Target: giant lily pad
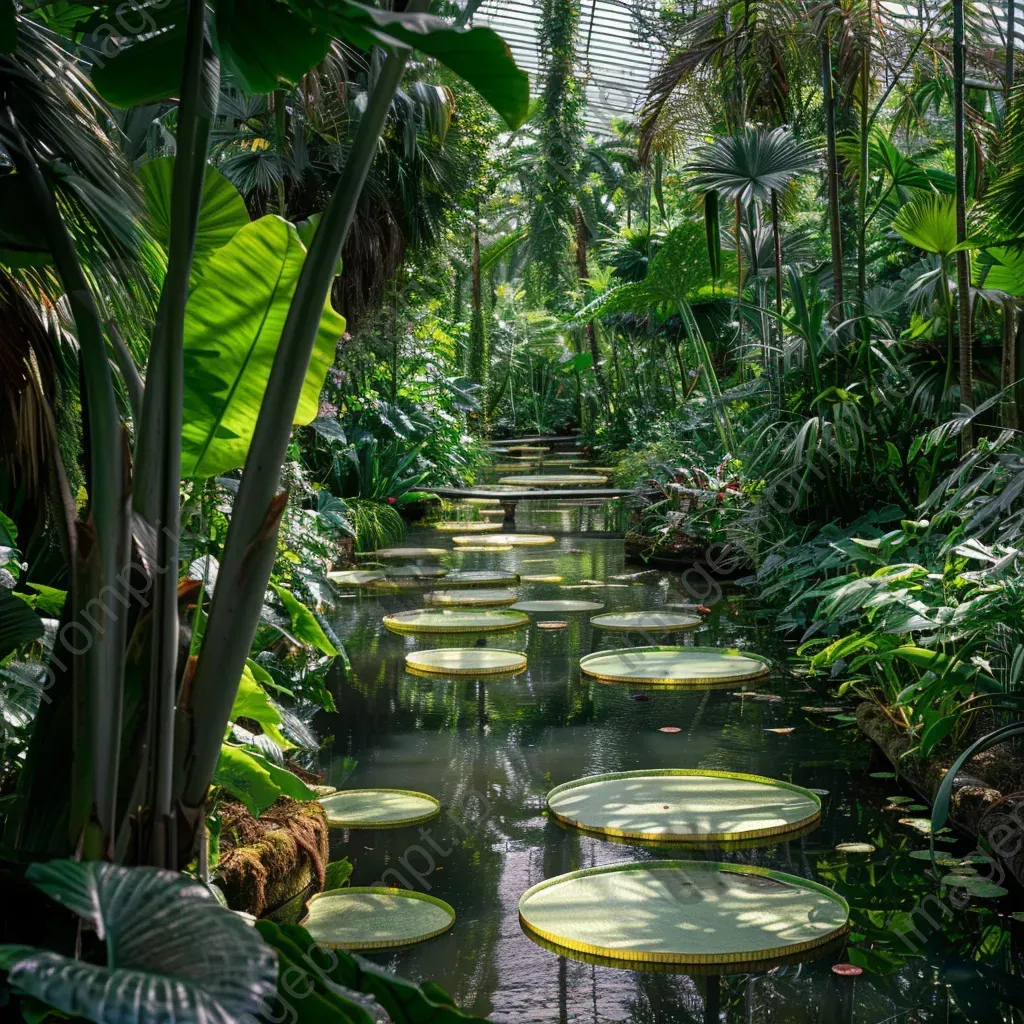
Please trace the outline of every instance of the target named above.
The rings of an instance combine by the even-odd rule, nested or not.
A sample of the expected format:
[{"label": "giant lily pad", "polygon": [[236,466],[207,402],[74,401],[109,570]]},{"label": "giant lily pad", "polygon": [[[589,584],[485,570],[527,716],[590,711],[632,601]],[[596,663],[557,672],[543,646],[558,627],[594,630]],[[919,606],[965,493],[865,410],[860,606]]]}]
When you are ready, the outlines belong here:
[{"label": "giant lily pad", "polygon": [[[493,534],[487,537],[463,536],[457,535],[452,538],[454,545],[479,545],[485,547],[495,546],[524,547],[531,547],[542,546],[555,543],[556,538],[550,535],[532,534],[504,533],[506,534]],[[497,529],[501,524],[485,524],[494,525]]]},{"label": "giant lily pad", "polygon": [[463,590],[444,590],[428,592],[424,597],[424,604],[443,607],[500,607],[514,604],[517,600],[516,592],[503,588],[485,588],[473,589]]},{"label": "giant lily pad", "polygon": [[374,553],[374,557],[381,560],[392,559],[426,559],[439,557],[451,553],[448,549],[425,547],[392,547],[378,550]]},{"label": "giant lily pad", "polygon": [[667,611],[657,610],[653,611],[638,611],[607,613],[591,617],[591,623],[598,628],[622,632],[635,631],[670,632],[693,629],[700,625],[702,620],[699,616]]},{"label": "giant lily pad", "polygon": [[324,809],[329,826],[356,829],[376,829],[402,827],[421,823],[439,815],[441,804],[433,797],[419,792],[393,789],[361,789],[357,790],[343,790],[322,798],[319,802]]},{"label": "giant lily pad", "polygon": [[564,599],[554,599],[552,600],[528,600],[516,602],[513,606],[514,610],[539,613],[556,612],[583,612],[599,610],[604,607],[603,603],[587,601]]},{"label": "giant lily pad", "polygon": [[[665,769],[635,771],[591,776],[557,786],[547,796],[548,809],[560,821],[594,833],[622,838],[666,842],[705,843],[773,837],[803,830],[819,820],[821,805],[817,796],[802,787],[760,776],[709,770]],[[662,731],[679,731],[677,727],[664,727]]]},{"label": "giant lily pad", "polygon": [[502,631],[516,629],[528,624],[530,619],[523,613],[509,609],[470,610],[466,609],[453,610],[436,608],[394,613],[384,616],[382,620],[387,628],[398,633],[425,634],[437,634]]},{"label": "giant lily pad", "polygon": [[405,660],[407,669],[413,673],[435,676],[473,676],[518,673],[527,667],[527,658],[516,652],[486,648],[455,648],[413,652],[407,654]]},{"label": "giant lily pad", "polygon": [[607,482],[607,476],[585,474],[546,474],[542,475],[526,475],[499,479],[500,484],[512,484],[519,483],[540,488],[559,487],[585,486],[589,485],[597,487]]},{"label": "giant lily pad", "polygon": [[500,523],[466,521],[443,521],[434,524],[434,529],[441,532],[480,533],[497,532],[502,528]]},{"label": "giant lily pad", "polygon": [[503,571],[481,570],[457,570],[449,573],[445,578],[445,588],[455,586],[507,586],[514,585],[519,582],[518,574]]},{"label": "giant lily pad", "polygon": [[384,579],[386,573],[364,570],[341,570],[328,572],[327,577],[330,581],[338,584],[350,586],[365,586],[371,583]]},{"label": "giant lily pad", "polygon": [[580,668],[586,674],[603,681],[614,682],[631,682],[661,685],[696,686],[727,684],[763,677],[769,673],[769,662],[760,656],[733,649],[698,647],[657,646],[628,648],[593,653],[580,659]]},{"label": "giant lily pad", "polygon": [[428,894],[410,890],[381,887],[352,887],[319,894],[310,899],[308,913],[302,924],[318,945],[330,948],[359,951],[399,949],[425,941],[447,931],[455,921],[455,912],[447,903]]},{"label": "giant lily pad", "polygon": [[665,860],[585,869],[548,879],[525,891],[519,902],[520,920],[526,934],[567,954],[583,954],[620,962],[622,966],[671,965],[735,966],[768,962],[808,952],[841,937],[848,929],[849,907],[840,896],[816,882],[754,866],[682,860]]}]

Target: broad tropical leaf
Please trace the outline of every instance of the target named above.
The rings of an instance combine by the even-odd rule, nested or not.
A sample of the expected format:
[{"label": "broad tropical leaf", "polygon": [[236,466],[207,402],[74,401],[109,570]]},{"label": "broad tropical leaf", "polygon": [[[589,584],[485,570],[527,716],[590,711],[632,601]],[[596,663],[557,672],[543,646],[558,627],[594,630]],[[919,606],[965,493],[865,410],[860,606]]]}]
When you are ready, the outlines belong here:
[{"label": "broad tropical leaf", "polygon": [[41,619],[26,602],[13,594],[7,588],[0,588],[0,659],[39,638],[43,635],[43,627]]},{"label": "broad tropical leaf", "polygon": [[[205,171],[195,245],[196,260],[201,260],[212,251],[228,243],[239,230],[250,222],[244,201],[235,186],[217,169],[208,165]],[[143,186],[150,230],[158,242],[167,250],[169,243],[171,211],[171,192],[174,157],[162,157],[144,164],[138,172]]]},{"label": "broad tropical leaf", "polygon": [[280,729],[282,718],[280,711],[266,693],[247,664],[244,669],[232,708],[230,717],[232,721],[245,717],[259,723],[265,736],[270,737],[282,750],[294,746],[283,734]]},{"label": "broad tropical leaf", "polygon": [[274,590],[289,613],[292,631],[296,637],[325,654],[335,657],[339,653],[337,648],[329,639],[312,612],[289,591],[283,586],[272,584]]},{"label": "broad tropical leaf", "polygon": [[992,248],[983,251],[972,265],[974,284],[982,288],[1000,291],[1012,296],[1024,297],[1024,251],[1010,248]]},{"label": "broad tropical leaf", "polygon": [[[218,3],[217,36],[226,28],[226,37],[212,40],[220,58],[254,91],[267,91],[294,82],[323,59],[332,36],[366,49],[376,44],[392,50],[411,46],[438,60],[477,89],[512,128],[525,121],[529,104],[528,76],[517,67],[505,42],[488,27],[459,28],[430,15],[389,12],[349,0],[294,0],[289,4],[275,0],[256,0],[256,20],[250,24],[250,4],[229,3],[224,16]],[[98,90],[111,103],[122,108],[169,98],[178,93],[184,56],[185,3],[173,0],[165,10],[154,12],[157,29],[95,66],[91,75]],[[100,9],[93,20],[101,24],[115,24],[115,4]]]},{"label": "broad tropical leaf", "polygon": [[294,86],[312,68],[322,61],[330,48],[331,38],[329,32],[315,26],[278,0],[218,0],[216,7],[217,46],[222,62],[237,78],[243,90],[250,93],[268,93],[282,86]]},{"label": "broad tropical leaf", "polygon": [[242,802],[254,817],[273,804],[283,795],[302,801],[314,801],[317,795],[297,777],[286,769],[277,766],[260,754],[229,743],[223,743],[221,749],[218,764],[212,780],[213,785],[221,786]]},{"label": "broad tropical leaf", "polygon": [[[275,216],[266,216],[242,228],[227,244],[213,252],[204,267],[203,276],[190,295],[185,322],[185,382],[182,467],[183,476],[211,477],[241,466],[245,460],[270,373],[273,360],[306,253],[294,226]],[[320,390],[346,322],[326,301],[320,327],[294,420],[296,424],[309,424],[317,415]]]},{"label": "broad tropical leaf", "polygon": [[465,1024],[469,1022],[481,1022],[481,1018],[465,1014],[455,1006],[450,996],[434,983],[428,982],[419,985],[395,976],[377,965],[341,950],[326,950],[319,948],[305,929],[296,925],[279,925],[267,920],[257,922],[256,927],[268,944],[278,951],[282,973],[289,966],[293,977],[306,976],[313,989],[312,996],[324,1005],[320,1019],[370,1024],[380,1017],[368,1015],[357,995],[372,996],[394,1024]]},{"label": "broad tropical leaf", "polygon": [[0,947],[11,986],[66,1014],[104,1024],[232,1024],[256,1012],[276,991],[276,957],[252,926],[220,905],[207,889],[173,872],[143,867],[129,868],[98,862],[54,861],[30,865],[25,876],[56,901],[74,911],[107,945],[105,966],[39,949]]},{"label": "broad tropical leaf", "polygon": [[902,237],[917,248],[947,257],[957,246],[956,213],[956,201],[954,196],[944,195],[931,195],[922,197],[902,207],[893,220],[892,227]]}]

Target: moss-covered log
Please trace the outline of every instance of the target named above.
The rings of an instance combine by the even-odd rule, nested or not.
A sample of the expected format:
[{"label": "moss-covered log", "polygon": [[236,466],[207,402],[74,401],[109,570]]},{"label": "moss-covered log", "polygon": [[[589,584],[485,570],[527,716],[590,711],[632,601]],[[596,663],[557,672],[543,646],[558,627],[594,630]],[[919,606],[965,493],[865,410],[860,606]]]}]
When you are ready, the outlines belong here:
[{"label": "moss-covered log", "polygon": [[298,920],[309,897],[323,889],[328,852],[328,829],[325,813],[319,803],[304,803],[282,797],[256,820],[241,803],[226,800],[219,805],[221,817],[220,856],[216,870],[231,909],[246,911],[256,916],[292,923]]},{"label": "moss-covered log", "polygon": [[[1005,744],[980,753],[970,760],[958,774],[950,805],[950,820],[956,827],[977,838],[986,840],[990,851],[1016,880],[1024,885],[1024,762],[1014,756],[1009,745]],[[876,704],[864,703],[857,708],[856,717],[861,731],[871,739],[896,768],[901,777],[932,803],[942,781],[956,756],[955,752],[942,748],[928,758],[904,757],[911,744],[908,736]]]}]

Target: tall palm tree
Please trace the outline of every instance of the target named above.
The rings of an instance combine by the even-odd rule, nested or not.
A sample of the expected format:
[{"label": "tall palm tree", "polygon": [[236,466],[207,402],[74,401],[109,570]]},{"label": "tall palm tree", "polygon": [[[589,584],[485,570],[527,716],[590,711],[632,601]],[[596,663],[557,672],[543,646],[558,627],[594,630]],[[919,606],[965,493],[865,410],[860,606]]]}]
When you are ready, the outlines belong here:
[{"label": "tall palm tree", "polygon": [[782,297],[782,251],[780,229],[780,199],[798,176],[811,170],[819,160],[817,150],[811,145],[796,138],[787,128],[776,128],[768,130],[747,128],[740,134],[722,137],[699,152],[698,160],[687,166],[694,174],[691,185],[704,192],[717,191],[723,199],[734,202],[749,215],[751,204],[768,209],[772,225],[775,271],[776,335],[781,339]]}]

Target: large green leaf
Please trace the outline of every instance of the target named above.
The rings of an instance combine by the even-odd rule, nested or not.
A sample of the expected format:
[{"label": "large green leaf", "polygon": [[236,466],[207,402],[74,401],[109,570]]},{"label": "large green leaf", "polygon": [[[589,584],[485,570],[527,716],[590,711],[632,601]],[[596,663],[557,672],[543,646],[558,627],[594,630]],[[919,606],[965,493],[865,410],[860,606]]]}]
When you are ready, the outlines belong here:
[{"label": "large green leaf", "polygon": [[272,584],[274,590],[284,605],[290,616],[292,631],[297,638],[317,649],[322,653],[336,657],[339,653],[337,648],[330,640],[311,611],[283,586]]},{"label": "large green leaf", "polygon": [[[113,106],[126,109],[139,104],[154,103],[177,95],[180,88],[184,60],[186,3],[182,0],[173,0],[163,7],[151,3],[146,9],[153,31],[129,45],[121,46],[111,55],[99,53],[91,71],[92,82],[101,95]],[[119,4],[110,4],[97,9],[90,24],[95,26],[101,37],[104,32],[109,35],[112,26],[120,24]]]},{"label": "large green leaf", "polygon": [[988,289],[997,290],[1016,297],[1024,297],[1024,251],[1010,248],[995,247],[983,251],[973,263],[972,270],[975,285]]},{"label": "large green leaf", "polygon": [[327,31],[314,25],[277,0],[218,0],[216,10],[217,47],[223,64],[232,71],[245,92],[266,93],[278,88],[297,84],[304,74],[323,60],[329,49],[332,38]]},{"label": "large green leaf", "polygon": [[223,787],[243,803],[254,817],[275,803],[278,798],[283,795],[299,801],[316,801],[316,794],[291,772],[274,764],[256,752],[228,743],[223,743],[212,783]]},{"label": "large green leaf", "polygon": [[279,925],[263,919],[255,926],[268,944],[278,951],[282,973],[289,966],[292,977],[312,986],[314,998],[324,1001],[326,1012],[309,1020],[370,1023],[378,1018],[369,1015],[355,996],[359,994],[373,996],[394,1024],[465,1024],[469,1022],[482,1022],[481,1018],[465,1014],[457,1008],[449,995],[433,982],[415,983],[396,976],[369,961],[340,950],[327,951],[318,947],[305,929],[296,925]]},{"label": "large green leaf", "polygon": [[[239,230],[250,222],[243,198],[235,186],[217,169],[208,165],[205,171],[195,245],[196,260],[200,260],[214,250],[228,243]],[[145,163],[138,172],[143,186],[150,230],[158,242],[166,249],[169,244],[171,213],[171,193],[174,157],[163,157]]]},{"label": "large green leaf", "polygon": [[[478,90],[511,127],[517,127],[528,116],[529,90],[527,74],[518,68],[505,42],[488,27],[459,28],[430,15],[389,12],[349,0],[291,0],[290,4],[268,0],[240,3],[236,0],[221,0],[217,7],[215,50],[250,90],[265,92],[295,81],[323,59],[332,36],[366,49],[375,44],[392,50],[409,46],[437,59]],[[149,34],[93,67],[93,81],[100,93],[113,105],[123,107],[170,98],[178,93],[184,56],[184,2],[175,0],[163,11],[154,11],[158,32]],[[113,5],[100,9],[95,20],[115,24],[117,7]]]},{"label": "large green leaf", "polygon": [[376,9],[350,0],[292,0],[292,5],[312,21],[329,29],[333,34],[365,48],[371,43],[392,47],[396,41],[415,48],[441,62],[475,88],[511,127],[518,127],[526,118],[529,106],[529,84],[527,74],[518,68],[507,45],[501,37],[487,27],[463,28],[450,25],[431,15],[400,13]]},{"label": "large green leaf", "polygon": [[280,731],[282,717],[279,710],[266,693],[247,663],[243,672],[230,715],[232,722],[243,717],[258,722],[264,734],[268,736],[280,747],[284,749],[294,746]]},{"label": "large green leaf", "polygon": [[0,660],[16,650],[42,637],[44,631],[41,619],[26,602],[4,588],[0,588]]},{"label": "large green leaf", "polygon": [[954,196],[929,194],[901,207],[892,224],[893,229],[910,244],[925,251],[947,256],[954,250],[957,244],[956,201]]},{"label": "large green leaf", "polygon": [[56,901],[73,911],[106,942],[106,965],[99,965],[46,950],[0,946],[0,957],[9,971],[8,981],[15,989],[69,1015],[104,1024],[232,1024],[257,1012],[276,992],[276,957],[258,933],[241,918],[221,906],[207,888],[172,872],[143,867],[129,868],[98,862],[54,861],[30,865],[25,876]]},{"label": "large green leaf", "polygon": [[[275,216],[266,216],[240,229],[229,243],[210,254],[203,275],[189,297],[185,327],[185,383],[182,465],[183,476],[211,477],[241,466],[245,461],[284,323],[306,253],[294,226]],[[317,415],[320,390],[346,322],[331,307],[326,301],[314,350],[294,418],[296,424],[309,424]]]}]

